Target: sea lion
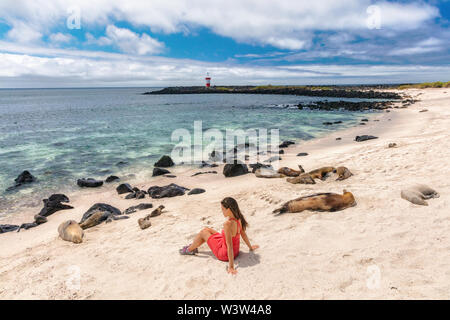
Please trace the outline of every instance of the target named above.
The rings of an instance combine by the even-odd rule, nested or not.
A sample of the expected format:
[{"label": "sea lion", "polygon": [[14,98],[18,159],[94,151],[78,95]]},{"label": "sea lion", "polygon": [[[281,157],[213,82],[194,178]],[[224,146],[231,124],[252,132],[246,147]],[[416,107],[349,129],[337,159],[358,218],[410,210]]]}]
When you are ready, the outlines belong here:
[{"label": "sea lion", "polygon": [[92,206],[83,216],[80,222],[80,225],[83,230],[97,225],[103,222],[103,221],[110,222],[113,220],[128,219],[128,216],[123,216],[120,210],[112,206],[105,204],[101,203],[97,203]]},{"label": "sea lion", "polygon": [[340,166],[342,167],[338,167],[332,172],[335,173],[339,176],[338,177],[336,180],[337,181],[341,181],[346,179],[353,175],[348,168],[344,167]]},{"label": "sea lion", "polygon": [[311,175],[307,173],[305,173],[296,177],[290,178],[289,177],[286,181],[293,184],[315,184],[315,182]]},{"label": "sea lion", "polygon": [[301,165],[298,165],[299,169],[300,170],[296,170],[286,167],[279,168],[277,172],[286,176],[292,177],[296,177],[305,172]]},{"label": "sea lion", "polygon": [[83,230],[77,222],[73,220],[62,222],[58,228],[58,232],[60,237],[64,240],[66,241],[70,241],[74,243],[81,243],[83,238],[84,234]]},{"label": "sea lion", "polygon": [[334,171],[336,169],[333,167],[324,167],[308,172],[313,179],[318,179],[325,180],[327,176],[329,173]]},{"label": "sea lion", "polygon": [[149,215],[144,218],[142,218],[138,219],[138,223],[140,227],[142,230],[146,229],[151,226],[150,217],[150,215]]},{"label": "sea lion", "polygon": [[84,230],[100,224],[103,220],[102,220],[105,213],[105,212],[98,210],[94,212],[87,218],[87,219],[82,222],[80,220],[80,227]]},{"label": "sea lion", "polygon": [[272,169],[268,168],[261,167],[261,168],[255,170],[255,176],[259,178],[283,178],[284,176],[284,175]]},{"label": "sea lion", "polygon": [[429,187],[425,185],[420,185],[420,184],[401,191],[401,197],[406,200],[409,201],[414,204],[428,206],[428,202],[424,201],[426,199],[437,198],[440,196],[436,191]]},{"label": "sea lion", "polygon": [[150,218],[158,216],[162,214],[162,211],[165,207],[162,205],[161,205],[153,211],[152,212],[152,213],[143,218],[138,219],[138,223],[141,229],[143,230],[151,226]]},{"label": "sea lion", "polygon": [[343,195],[336,194],[332,193],[321,193],[303,197],[298,198],[287,202],[281,207],[272,212],[280,214],[287,212],[301,212],[305,210],[320,211],[327,211],[332,212],[345,209],[356,205],[355,199],[352,193],[345,190],[343,190]]},{"label": "sea lion", "polygon": [[162,211],[165,207],[162,205],[160,205],[160,206],[151,212],[149,216],[151,217],[155,217],[161,215],[162,213]]}]

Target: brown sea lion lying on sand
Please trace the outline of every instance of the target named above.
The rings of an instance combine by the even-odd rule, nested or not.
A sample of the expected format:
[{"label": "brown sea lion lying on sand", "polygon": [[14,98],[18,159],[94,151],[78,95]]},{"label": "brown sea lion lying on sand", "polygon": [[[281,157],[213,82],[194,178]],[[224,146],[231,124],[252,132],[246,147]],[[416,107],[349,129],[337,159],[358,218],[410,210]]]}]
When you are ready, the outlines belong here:
[{"label": "brown sea lion lying on sand", "polygon": [[58,228],[58,231],[59,235],[63,240],[68,241],[75,243],[81,243],[83,238],[84,234],[83,230],[77,222],[73,220],[62,222]]},{"label": "brown sea lion lying on sand", "polygon": [[345,209],[356,205],[355,199],[352,193],[345,190],[343,190],[343,195],[336,194],[332,193],[321,193],[303,197],[298,198],[287,202],[281,207],[272,212],[280,214],[287,212],[295,213],[296,212],[301,212],[305,210],[320,211],[327,211],[332,212]]},{"label": "brown sea lion lying on sand", "polygon": [[336,180],[337,181],[341,181],[346,179],[353,175],[348,168],[344,167],[338,167],[332,172],[335,173],[339,176],[338,177]]},{"label": "brown sea lion lying on sand", "polygon": [[143,218],[138,219],[138,223],[141,229],[143,230],[151,226],[150,218],[158,216],[162,214],[162,211],[165,207],[162,205],[159,206],[159,207],[152,211],[152,213]]},{"label": "brown sea lion lying on sand", "polygon": [[325,180],[327,176],[330,172],[332,172],[337,168],[331,167],[324,167],[308,172],[311,176],[314,179],[318,179]]},{"label": "brown sea lion lying on sand", "polygon": [[286,167],[279,168],[277,172],[286,176],[292,177],[296,177],[300,175],[305,172],[305,171],[300,164],[299,166],[298,164],[299,170],[296,170]]},{"label": "brown sea lion lying on sand", "polygon": [[433,198],[437,198],[440,196],[436,191],[429,187],[425,185],[417,185],[401,191],[401,197],[406,200],[409,201],[414,204],[428,206],[428,203],[423,200]]},{"label": "brown sea lion lying on sand", "polygon": [[286,181],[293,184],[315,184],[315,182],[311,175],[307,173],[304,173],[296,177],[291,178],[287,178],[287,180]]}]

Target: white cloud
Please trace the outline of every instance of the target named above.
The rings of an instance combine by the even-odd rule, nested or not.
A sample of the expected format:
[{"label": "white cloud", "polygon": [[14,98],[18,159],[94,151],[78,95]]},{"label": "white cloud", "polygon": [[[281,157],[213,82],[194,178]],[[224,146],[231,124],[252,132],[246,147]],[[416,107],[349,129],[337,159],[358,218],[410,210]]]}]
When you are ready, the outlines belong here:
[{"label": "white cloud", "polygon": [[74,37],[69,34],[58,33],[54,33],[49,36],[49,40],[53,43],[61,44],[66,43],[68,43],[75,39],[74,38]]},{"label": "white cloud", "polygon": [[120,49],[120,51],[127,53],[140,55],[155,54],[162,52],[164,48],[164,44],[144,33],[140,35],[126,28],[119,28],[113,25],[108,25],[106,29],[106,35],[98,38],[95,38],[91,33],[86,33],[86,45],[95,44],[101,46],[115,46]]},{"label": "white cloud", "polygon": [[152,38],[148,35],[144,33],[145,34],[140,35],[131,31],[131,30],[123,28],[119,28],[112,25],[108,25],[106,29],[106,38],[110,40],[112,44],[118,46],[123,52],[137,54],[142,55],[149,54],[153,54],[161,52],[164,47],[162,43]]},{"label": "white cloud", "polygon": [[[450,66],[426,66],[416,65],[406,66],[384,65],[322,65],[318,64],[285,66],[246,66],[223,63],[207,63],[194,60],[144,56],[98,52],[57,49],[34,49],[46,57],[39,57],[20,53],[34,51],[32,47],[8,46],[9,51],[16,51],[16,53],[0,53],[0,87],[39,87],[136,86],[202,85],[204,76],[207,70],[212,76],[214,84],[307,84],[354,83],[374,83],[381,82],[388,83],[439,80],[445,80],[450,72]],[[0,40],[0,46],[4,45]]]},{"label": "white cloud", "polygon": [[20,43],[30,43],[39,41],[42,37],[42,33],[37,30],[39,29],[35,27],[24,22],[16,20],[12,22],[13,28],[7,32],[7,38],[13,41]]},{"label": "white cloud", "polygon": [[[333,31],[364,30],[368,33],[376,32],[367,28],[368,14],[366,10],[373,2],[369,0],[348,0],[344,1],[326,0],[315,1],[305,0],[249,0],[245,1],[237,0],[220,1],[210,0],[155,0],[151,1],[131,0],[124,1],[118,0],[3,0],[0,4],[3,19],[9,24],[14,19],[20,19],[40,28],[36,31],[42,33],[69,16],[66,9],[75,5],[81,9],[81,28],[94,25],[99,26],[114,24],[115,20],[127,21],[134,25],[149,27],[154,32],[163,32],[167,33],[195,31],[196,27],[205,27],[220,35],[230,37],[238,41],[266,45],[271,45],[285,49],[302,49],[311,39],[312,35],[304,32],[320,30]],[[438,16],[439,12],[437,8],[422,2],[405,3],[401,2],[395,3],[383,1],[374,3],[380,8],[381,28],[386,35],[393,30],[405,30],[419,27],[424,23]],[[137,50],[146,51],[153,46],[151,39],[143,36],[143,47]]]},{"label": "white cloud", "polygon": [[414,55],[440,51],[444,49],[443,44],[444,44],[442,40],[438,39],[432,37],[422,41],[418,42],[415,46],[395,49],[390,52],[389,55],[396,56],[410,55]]}]

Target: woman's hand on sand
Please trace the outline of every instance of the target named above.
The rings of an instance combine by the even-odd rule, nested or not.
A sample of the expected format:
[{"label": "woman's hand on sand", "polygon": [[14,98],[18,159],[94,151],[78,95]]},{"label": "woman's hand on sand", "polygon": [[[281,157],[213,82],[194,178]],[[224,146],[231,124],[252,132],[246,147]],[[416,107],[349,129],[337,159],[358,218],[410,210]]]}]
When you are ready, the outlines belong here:
[{"label": "woman's hand on sand", "polygon": [[233,268],[235,267],[227,267],[227,272],[234,275],[237,274],[237,270],[235,269]]},{"label": "woman's hand on sand", "polygon": [[253,251],[259,248],[259,245],[253,245],[252,247],[251,245],[250,251]]}]

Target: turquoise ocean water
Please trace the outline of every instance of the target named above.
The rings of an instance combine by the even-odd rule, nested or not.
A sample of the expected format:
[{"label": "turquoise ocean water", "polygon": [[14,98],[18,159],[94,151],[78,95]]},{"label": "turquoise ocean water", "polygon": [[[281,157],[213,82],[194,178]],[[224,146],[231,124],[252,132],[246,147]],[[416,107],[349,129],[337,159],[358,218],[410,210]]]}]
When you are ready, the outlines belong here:
[{"label": "turquoise ocean water", "polygon": [[[28,89],[0,90],[0,215],[13,212],[24,206],[37,206],[42,199],[54,193],[77,191],[76,179],[86,177],[103,179],[112,174],[120,176],[135,175],[150,178],[154,163],[162,154],[170,154],[175,143],[170,140],[173,129],[184,128],[193,132],[194,121],[202,120],[203,129],[249,129],[254,128],[279,129],[281,139],[306,140],[325,135],[330,131],[356,125],[367,113],[307,111],[299,110],[294,105],[303,102],[321,100],[325,98],[276,95],[215,94],[205,95],[142,95],[149,88],[97,88],[93,89]],[[5,192],[23,170],[29,170],[39,181],[13,192]],[[343,124],[331,126],[323,126],[324,121],[339,121]],[[345,99],[353,102],[361,99]],[[326,98],[330,101],[343,99]]]}]

